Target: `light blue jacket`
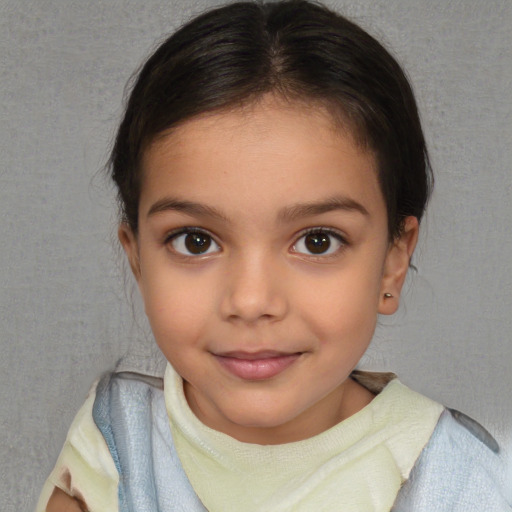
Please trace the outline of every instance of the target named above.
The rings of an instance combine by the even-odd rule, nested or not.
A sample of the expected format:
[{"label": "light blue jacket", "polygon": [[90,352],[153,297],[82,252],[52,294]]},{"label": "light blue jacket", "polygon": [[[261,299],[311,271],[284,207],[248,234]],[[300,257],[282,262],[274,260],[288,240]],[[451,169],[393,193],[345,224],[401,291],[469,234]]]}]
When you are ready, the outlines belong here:
[{"label": "light blue jacket", "polygon": [[[161,379],[125,372],[105,376],[99,383],[93,410],[94,421],[105,438],[120,476],[119,493],[119,512],[151,511],[166,512],[202,512],[207,511],[196,495],[184,472],[174,446],[168,422]],[[414,467],[409,479],[401,488],[392,511],[399,512],[512,512],[512,507],[505,496],[504,467],[497,443],[481,426],[463,414],[446,409],[443,413],[433,434]],[[339,510],[344,510],[341,503]]]}]

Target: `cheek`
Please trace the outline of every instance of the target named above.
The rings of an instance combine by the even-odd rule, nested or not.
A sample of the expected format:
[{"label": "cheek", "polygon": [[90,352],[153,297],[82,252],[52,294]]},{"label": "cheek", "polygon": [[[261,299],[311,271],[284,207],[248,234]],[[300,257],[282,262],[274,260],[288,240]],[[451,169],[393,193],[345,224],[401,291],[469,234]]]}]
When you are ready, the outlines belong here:
[{"label": "cheek", "polygon": [[377,314],[375,308],[369,308],[367,303],[359,303],[355,301],[348,303],[344,301],[343,302],[333,303],[321,308],[317,305],[318,313],[315,318],[315,329],[321,341],[325,343],[335,343],[347,347],[351,347],[362,346],[370,342],[376,326],[377,318]]},{"label": "cheek", "polygon": [[168,271],[159,273],[155,265],[152,270],[148,270],[144,277],[141,289],[146,312],[156,340],[160,347],[169,343],[182,345],[191,342],[207,329],[208,320],[213,307],[213,298],[209,292],[210,288],[207,282],[203,279],[195,279],[191,276],[184,276],[180,273]]},{"label": "cheek", "polygon": [[320,340],[327,342],[333,340],[344,345],[349,345],[353,343],[362,344],[369,342],[374,332],[377,320],[377,310],[379,302],[380,280],[380,272],[369,273],[368,271],[355,272],[353,267],[350,272],[341,272],[323,279],[317,279],[306,287],[307,293],[296,291],[296,297],[299,293],[303,296],[302,307],[303,315],[306,320],[315,330]]}]

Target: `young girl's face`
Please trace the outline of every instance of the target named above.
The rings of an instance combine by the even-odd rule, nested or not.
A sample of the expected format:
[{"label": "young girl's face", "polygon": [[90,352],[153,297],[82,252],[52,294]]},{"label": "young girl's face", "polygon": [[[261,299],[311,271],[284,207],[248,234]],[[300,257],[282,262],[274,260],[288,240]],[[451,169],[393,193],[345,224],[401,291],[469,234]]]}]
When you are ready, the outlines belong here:
[{"label": "young girl's face", "polygon": [[145,153],[137,237],[124,225],[119,232],[141,290],[147,314],[159,347],[185,382],[185,394],[192,410],[207,425],[243,441],[270,444],[299,440],[319,433],[365,406],[373,396],[348,378],[372,339],[378,313],[394,313],[398,300],[384,297],[386,292],[398,297],[418,231],[415,219],[408,218],[402,239],[389,243],[385,202],[379,186],[374,156],[356,145],[349,132],[339,131],[324,111],[267,98],[249,108],[192,119],[155,142]]}]

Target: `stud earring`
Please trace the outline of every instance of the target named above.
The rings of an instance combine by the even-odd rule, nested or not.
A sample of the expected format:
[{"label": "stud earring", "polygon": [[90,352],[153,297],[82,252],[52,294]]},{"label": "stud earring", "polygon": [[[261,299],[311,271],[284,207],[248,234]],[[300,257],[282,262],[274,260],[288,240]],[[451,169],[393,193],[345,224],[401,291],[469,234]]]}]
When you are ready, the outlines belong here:
[{"label": "stud earring", "polygon": [[386,292],[385,294],[384,292],[384,299],[393,298],[393,295],[390,293]]}]

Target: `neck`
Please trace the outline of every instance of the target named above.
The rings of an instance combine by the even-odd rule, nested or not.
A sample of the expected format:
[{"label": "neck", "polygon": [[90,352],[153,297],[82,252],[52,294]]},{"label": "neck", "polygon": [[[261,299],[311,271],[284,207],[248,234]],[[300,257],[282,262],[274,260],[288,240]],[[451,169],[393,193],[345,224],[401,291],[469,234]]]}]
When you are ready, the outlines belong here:
[{"label": "neck", "polygon": [[208,427],[228,435],[239,441],[246,443],[264,445],[277,445],[301,441],[316,436],[329,429],[358,412],[371,402],[375,395],[358,383],[349,378],[344,383],[318,402],[291,420],[283,424],[263,426],[240,425],[219,414],[213,413],[198,400],[193,388],[186,382],[184,382],[184,393],[190,408],[198,419]]}]

